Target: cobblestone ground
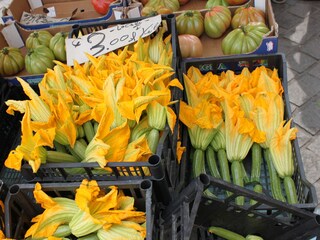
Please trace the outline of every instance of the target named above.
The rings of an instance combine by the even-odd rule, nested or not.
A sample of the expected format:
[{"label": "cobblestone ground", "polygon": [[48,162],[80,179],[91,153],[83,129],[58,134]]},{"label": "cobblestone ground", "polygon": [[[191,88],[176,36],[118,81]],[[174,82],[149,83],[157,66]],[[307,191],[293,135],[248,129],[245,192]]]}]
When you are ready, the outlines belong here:
[{"label": "cobblestone ground", "polygon": [[320,101],[320,30],[319,26],[320,14],[320,1],[287,0],[285,4],[272,4],[276,20],[279,26],[279,42],[278,51],[285,54],[287,62],[289,97],[294,120],[299,130],[298,139],[305,172],[307,179],[315,186],[319,203],[320,197]]}]

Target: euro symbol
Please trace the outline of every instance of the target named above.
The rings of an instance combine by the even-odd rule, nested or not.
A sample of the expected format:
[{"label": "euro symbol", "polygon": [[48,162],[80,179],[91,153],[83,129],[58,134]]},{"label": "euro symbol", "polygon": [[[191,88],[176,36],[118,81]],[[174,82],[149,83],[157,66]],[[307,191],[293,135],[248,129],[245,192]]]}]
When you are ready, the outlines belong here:
[{"label": "euro symbol", "polygon": [[71,42],[73,43],[72,44],[75,48],[81,45],[80,41],[79,40],[75,40]]}]

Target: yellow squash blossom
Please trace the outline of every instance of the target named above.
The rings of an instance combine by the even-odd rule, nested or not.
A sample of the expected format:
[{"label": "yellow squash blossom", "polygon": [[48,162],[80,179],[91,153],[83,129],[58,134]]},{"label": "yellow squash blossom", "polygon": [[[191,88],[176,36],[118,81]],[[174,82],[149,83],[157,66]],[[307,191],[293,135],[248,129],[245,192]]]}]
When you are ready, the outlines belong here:
[{"label": "yellow squash blossom", "polygon": [[292,154],[292,148],[291,141],[296,138],[296,134],[298,130],[290,127],[292,119],[287,122],[286,124],[284,120],[276,130],[275,133],[271,139],[270,144],[270,151],[274,165],[280,177],[292,176],[294,172],[294,166]]},{"label": "yellow squash blossom", "polygon": [[28,229],[24,237],[42,238],[49,237],[53,236],[58,227],[63,224],[68,224],[77,211],[79,210],[74,200],[69,199],[60,197],[52,198],[42,191],[41,185],[38,183],[35,184],[34,195],[37,203],[41,204],[41,207],[45,209],[43,213],[33,218],[31,221],[35,223]]},{"label": "yellow squash blossom", "polygon": [[22,133],[21,138],[21,144],[15,148],[17,149],[11,151],[5,162],[5,166],[19,171],[21,170],[21,165],[23,160],[28,161],[28,162],[32,168],[33,172],[37,172],[41,164],[42,163],[46,162],[46,149],[43,147],[46,146],[53,147],[53,140],[55,136],[55,129],[53,128],[40,130],[34,134],[34,133],[31,127],[31,123],[29,105],[30,104],[26,103],[25,113],[21,122],[21,129]]},{"label": "yellow squash blossom", "polygon": [[[101,195],[100,188],[95,180],[90,181],[86,180],[83,180],[80,186],[77,190],[75,200],[80,209],[75,215],[69,224],[70,227],[73,234],[78,237],[84,236],[98,230],[102,228],[106,230],[110,228],[115,224],[122,224],[122,221],[128,218],[139,216],[144,216],[145,213],[132,210],[128,210],[116,209],[119,205],[118,204],[118,189],[115,187],[110,187],[110,191],[106,195]],[[125,201],[131,205],[131,202]],[[127,209],[126,205],[122,205]]]},{"label": "yellow squash blossom", "polygon": [[269,148],[271,139],[273,136],[276,130],[280,125],[284,118],[284,105],[283,98],[279,95],[275,93],[271,92],[262,92],[257,95],[255,103],[255,110],[252,117],[256,125],[259,130],[265,132],[266,136],[266,140],[259,144],[264,148]]},{"label": "yellow squash blossom", "polygon": [[284,183],[284,187],[286,194],[287,199],[289,204],[297,204],[298,202],[296,190],[296,185],[292,178],[294,171],[294,164],[293,160],[292,151],[293,151],[291,141],[296,138],[297,128],[291,128],[291,124],[292,118],[286,124],[284,120],[275,132],[270,142],[270,152],[272,159],[273,164],[279,176],[283,179]]},{"label": "yellow squash blossom", "polygon": [[14,111],[18,111],[21,113],[25,113],[26,107],[26,103],[29,102],[30,112],[31,110],[30,116],[32,120],[37,122],[48,123],[50,119],[51,115],[51,112],[49,107],[38,95],[31,87],[27,82],[22,79],[18,77],[17,78],[17,79],[23,88],[23,89],[26,94],[30,99],[30,100],[19,101],[13,100],[8,100],[5,102],[8,107],[7,112],[8,113],[12,115],[14,114]]}]

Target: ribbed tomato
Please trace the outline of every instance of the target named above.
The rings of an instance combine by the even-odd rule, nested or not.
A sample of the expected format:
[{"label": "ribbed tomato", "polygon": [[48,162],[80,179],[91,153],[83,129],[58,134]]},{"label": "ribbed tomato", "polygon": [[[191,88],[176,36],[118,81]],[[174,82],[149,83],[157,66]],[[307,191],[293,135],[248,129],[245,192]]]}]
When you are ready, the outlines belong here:
[{"label": "ribbed tomato", "polygon": [[48,68],[52,69],[54,65],[53,59],[54,61],[55,57],[52,51],[47,47],[43,45],[40,45],[32,49],[30,49],[25,57],[25,66],[27,71],[32,74],[39,74],[46,73]]},{"label": "ribbed tomato", "polygon": [[247,25],[250,22],[261,22],[265,23],[265,13],[261,10],[257,8],[250,6],[248,7],[241,7],[236,10],[232,19],[231,26],[232,24],[232,28],[235,28]]},{"label": "ribbed tomato", "polygon": [[251,52],[255,50],[259,46],[260,46],[264,35],[270,31],[268,27],[264,23],[260,22],[252,22],[247,25],[240,28],[237,28],[231,31],[222,41],[222,50],[225,55],[236,54],[242,54]]},{"label": "ribbed tomato", "polygon": [[205,6],[205,8],[209,9],[215,6],[229,6],[229,4],[225,1],[227,0],[208,0]]},{"label": "ribbed tomato", "polygon": [[178,11],[180,7],[180,4],[178,0],[149,0],[146,4],[145,6],[156,8],[156,9],[160,7],[160,6],[171,9],[173,11]]},{"label": "ribbed tomato", "polygon": [[229,28],[231,21],[231,12],[227,7],[223,6],[215,6],[210,9],[210,10],[206,12],[204,20],[204,26],[205,32],[209,37],[214,38],[218,38],[222,36],[225,31]]},{"label": "ribbed tomato", "polygon": [[24,67],[24,58],[20,50],[21,49],[9,47],[4,47],[0,52],[0,75],[3,76],[10,76],[16,74],[21,71]]},{"label": "ribbed tomato", "polygon": [[204,30],[204,22],[202,14],[197,10],[187,10],[182,13],[176,17],[176,24],[178,32],[178,34],[190,34],[200,37]]},{"label": "ribbed tomato", "polygon": [[56,59],[60,61],[65,62],[66,60],[66,55],[65,40],[68,34],[69,33],[63,32],[58,32],[52,37],[49,44],[49,48],[51,49],[54,54],[55,58]]},{"label": "ribbed tomato", "polygon": [[40,31],[35,31],[30,34],[26,40],[26,47],[29,49],[34,48],[39,45],[42,45],[49,46],[50,39],[52,38],[52,34],[49,32],[45,30],[38,30]]},{"label": "ribbed tomato", "polygon": [[183,58],[194,57],[201,57],[203,53],[203,49],[201,41],[197,36],[189,34],[181,34],[183,35],[178,35],[178,37],[180,49],[181,54]]}]

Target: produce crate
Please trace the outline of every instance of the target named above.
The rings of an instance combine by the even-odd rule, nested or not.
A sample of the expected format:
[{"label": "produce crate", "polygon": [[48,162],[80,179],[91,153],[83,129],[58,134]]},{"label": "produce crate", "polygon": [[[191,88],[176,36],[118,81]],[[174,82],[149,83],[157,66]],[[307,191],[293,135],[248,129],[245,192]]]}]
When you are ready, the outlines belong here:
[{"label": "produce crate", "polygon": [[[251,190],[245,189],[208,175],[202,174],[191,182],[181,193],[178,198],[171,203],[161,214],[160,221],[160,239],[185,240],[189,239],[196,240],[214,240],[221,239],[206,230],[211,226],[215,226],[224,228],[244,236],[250,234],[254,234],[262,237],[266,240],[292,240],[296,239],[307,240],[316,236],[320,237],[320,216],[295,206],[290,205],[273,199],[267,195],[259,194]],[[203,195],[203,190],[215,188],[231,191],[232,195],[228,198],[213,198]],[[234,199],[238,196],[243,196],[256,201],[255,205],[240,206],[235,204]]]},{"label": "produce crate", "polygon": [[[116,1],[116,0],[112,2],[107,13],[103,15],[96,12],[91,2],[86,1],[82,0],[65,0],[61,1],[53,0],[42,0],[39,6],[34,7],[35,2],[33,3],[27,0],[12,0],[12,1],[9,7],[9,10],[12,16],[8,16],[7,18],[15,19],[19,25],[25,29],[32,30],[40,29],[50,27],[69,25],[85,23],[89,23],[99,21],[107,21],[113,18],[113,9],[119,7],[123,5],[123,1]],[[37,14],[49,14],[48,15],[52,14],[56,15],[52,18],[62,18],[63,21],[49,22],[43,19],[43,17],[38,17]],[[31,16],[27,16],[28,23],[21,22],[22,16],[27,13],[34,14]],[[6,18],[3,20],[6,21]],[[51,11],[50,13],[47,12]]]},{"label": "produce crate", "polygon": [[[1,200],[3,204],[4,203],[6,195],[8,190],[7,187],[1,179],[0,182],[0,202]],[[4,232],[4,208],[3,210],[1,205],[0,207],[0,230]]]},{"label": "produce crate", "polygon": [[[147,163],[109,163],[108,166],[112,168],[113,172],[110,176],[100,176],[106,180],[104,177],[115,179],[119,177],[131,176],[132,177],[147,177],[148,173],[143,167],[147,167],[156,178],[163,178],[166,174],[163,173],[172,173],[171,176],[175,176],[175,171],[178,171],[178,167],[175,154],[176,144],[175,138],[176,133],[171,134],[168,126],[161,137],[157,151],[157,155],[162,159],[160,160],[154,157]],[[44,181],[79,180],[79,176],[68,174],[62,169],[72,167],[72,164],[64,164],[50,164],[42,165],[37,174],[32,173],[30,166],[26,165],[24,167],[24,174],[28,180],[38,181],[40,180]],[[120,24],[125,24],[134,22],[144,19],[142,18],[134,18],[130,19],[121,19],[116,21],[104,22],[98,22],[90,24],[74,25],[69,35],[69,38],[75,38],[81,35],[86,35],[96,31],[108,28],[108,27]],[[165,34],[165,36],[172,34],[173,62],[172,68],[176,70],[177,62],[177,36],[175,26],[175,20],[174,15],[166,15],[161,18],[167,22],[168,30]],[[98,176],[97,176],[90,171],[90,168],[97,167],[97,163],[89,163],[87,164],[73,166],[86,168],[87,174],[85,177],[103,180]],[[161,164],[165,166],[164,170],[157,174],[151,169],[156,167],[161,171]],[[169,181],[173,187],[175,178],[171,177]],[[174,100],[178,93],[173,92],[172,97]],[[84,176],[80,176],[81,180]]]},{"label": "produce crate", "polygon": [[[196,215],[197,219],[194,224],[199,227],[198,231],[211,225],[215,225],[241,231],[238,233],[249,233],[256,229],[266,236],[275,233],[279,235],[303,225],[309,218],[305,219],[306,216],[315,216],[310,213],[317,207],[317,199],[314,186],[307,181],[305,175],[297,138],[292,143],[295,172],[293,178],[297,190],[298,200],[298,204],[292,205],[286,204],[271,198],[270,179],[266,163],[264,158],[261,167],[261,173],[260,182],[263,187],[263,195],[253,192],[253,184],[247,184],[243,188],[215,178],[210,178],[210,184],[209,189],[215,194],[217,198],[213,199],[206,209],[205,200],[207,200],[206,196],[201,196],[201,203]],[[271,69],[276,68],[280,77],[284,91],[283,97],[285,104],[285,119],[291,119],[291,111],[289,101],[287,82],[286,63],[284,55],[280,53],[275,54],[261,55],[250,55],[246,56],[198,59],[187,59],[182,61],[180,74],[185,73],[192,66],[199,68],[202,73],[212,72],[218,74],[227,70],[232,70],[236,73],[240,73],[245,66],[251,71],[257,67],[263,65]],[[190,141],[186,127],[182,125],[181,129],[183,142],[183,146],[186,146],[186,151],[181,161],[181,165],[180,180],[185,188],[192,180],[191,174],[192,164],[190,158],[193,150]],[[236,194],[245,196],[245,205],[241,207],[236,205],[234,201]],[[270,217],[272,221],[271,225],[261,230],[255,223],[261,221],[266,225]],[[251,169],[251,157],[249,151],[249,156],[243,162],[246,169]],[[256,196],[260,197],[257,205],[250,205],[249,200]],[[231,197],[226,196],[226,190],[235,194]],[[277,225],[280,230],[278,231],[272,229],[272,224]],[[189,229],[193,225],[188,225],[185,229]],[[191,233],[191,229],[188,233],[187,238]],[[249,213],[256,217],[248,216]],[[207,213],[213,213],[212,217]],[[307,227],[301,227],[300,231]],[[272,237],[265,239],[277,239]],[[251,225],[252,229],[248,229]]]},{"label": "produce crate", "polygon": [[[16,185],[12,185],[9,190],[5,202],[5,227],[6,237],[16,239],[23,239],[25,233],[32,224],[31,219],[44,211],[39,204],[35,203],[35,200],[33,196],[34,184],[18,184]],[[153,232],[153,225],[155,209],[152,182],[149,180],[137,180],[133,181],[99,181],[98,184],[101,190],[106,190],[110,186],[116,186],[123,191],[125,195],[134,197],[135,201],[135,207],[138,211],[142,211],[146,212],[147,240],[151,240]],[[42,190],[52,197],[66,197],[74,199],[75,193],[75,189],[79,187],[80,182],[74,182],[72,183],[45,183],[41,184]]]}]

